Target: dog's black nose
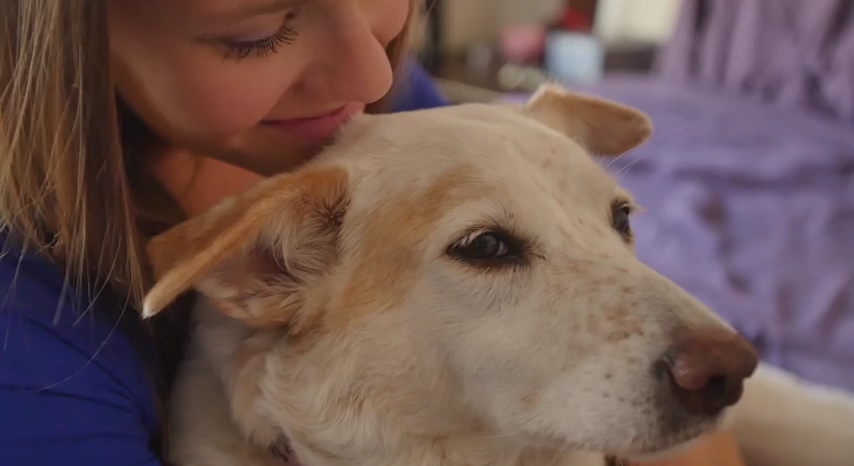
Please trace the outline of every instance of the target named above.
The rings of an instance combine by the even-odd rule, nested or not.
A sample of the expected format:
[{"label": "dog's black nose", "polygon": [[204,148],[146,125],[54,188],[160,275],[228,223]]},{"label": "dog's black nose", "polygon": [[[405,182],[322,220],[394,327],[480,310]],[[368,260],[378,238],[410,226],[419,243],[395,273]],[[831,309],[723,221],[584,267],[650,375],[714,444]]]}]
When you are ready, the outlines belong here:
[{"label": "dog's black nose", "polygon": [[686,332],[679,336],[678,341],[657,363],[657,368],[670,392],[684,409],[693,414],[713,416],[736,403],[742,395],[745,380],[752,375],[758,364],[758,356],[753,347],[742,337],[731,331],[724,330],[698,331]]}]

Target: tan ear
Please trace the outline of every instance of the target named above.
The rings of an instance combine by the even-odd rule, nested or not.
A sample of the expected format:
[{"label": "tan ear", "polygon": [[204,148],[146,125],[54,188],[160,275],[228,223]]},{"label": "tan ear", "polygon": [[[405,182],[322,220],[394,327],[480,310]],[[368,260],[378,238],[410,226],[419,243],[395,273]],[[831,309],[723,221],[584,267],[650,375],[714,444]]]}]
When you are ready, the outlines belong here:
[{"label": "tan ear", "polygon": [[289,325],[301,304],[305,285],[322,275],[335,259],[340,224],[349,201],[348,178],[346,171],[337,167],[311,168],[265,180],[245,193],[221,203],[203,215],[191,219],[152,239],[146,247],[155,275],[156,283],[143,299],[143,316],[147,318],[157,314],[183,293],[193,288],[209,298],[218,309],[255,327]]},{"label": "tan ear", "polygon": [[540,87],[522,108],[524,113],[549,127],[566,135],[580,144],[593,154],[607,156],[619,156],[638,146],[647,140],[652,132],[652,122],[645,114],[633,108],[602,99],[572,92],[553,84],[545,84]]}]

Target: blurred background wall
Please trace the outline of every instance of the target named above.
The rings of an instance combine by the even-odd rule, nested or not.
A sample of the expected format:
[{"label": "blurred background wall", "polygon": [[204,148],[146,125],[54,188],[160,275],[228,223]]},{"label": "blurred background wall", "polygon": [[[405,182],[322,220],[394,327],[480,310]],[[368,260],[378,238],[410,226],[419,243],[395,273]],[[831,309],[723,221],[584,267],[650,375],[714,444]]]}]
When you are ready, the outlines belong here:
[{"label": "blurred background wall", "polygon": [[605,41],[641,41],[662,43],[670,37],[680,6],[681,0],[599,0],[594,25],[594,32]]},{"label": "blurred background wall", "polygon": [[629,71],[644,72],[650,70],[658,48],[670,38],[682,0],[425,0],[428,33],[423,58],[424,63],[439,81],[441,87],[456,101],[488,100],[497,92],[528,91],[547,78],[554,77],[566,82],[591,82],[608,73]]}]

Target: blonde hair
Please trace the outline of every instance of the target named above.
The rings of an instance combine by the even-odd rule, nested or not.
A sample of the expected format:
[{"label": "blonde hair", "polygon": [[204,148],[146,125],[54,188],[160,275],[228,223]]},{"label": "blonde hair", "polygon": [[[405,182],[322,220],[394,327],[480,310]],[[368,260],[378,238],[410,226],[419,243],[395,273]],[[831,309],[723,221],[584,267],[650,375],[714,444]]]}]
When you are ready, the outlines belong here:
[{"label": "blonde hair", "polygon": [[[0,0],[0,171],[0,226],[28,250],[40,253],[64,269],[72,285],[92,287],[106,285],[138,304],[149,283],[140,220],[152,208],[139,204],[138,199],[162,198],[140,190],[157,188],[130,178],[134,161],[130,145],[132,125],[127,125],[116,97],[109,67],[110,55],[108,41],[106,0]],[[388,53],[393,63],[398,63],[407,46],[410,34],[404,33],[388,47]],[[417,17],[417,0],[412,0],[411,18]]]}]

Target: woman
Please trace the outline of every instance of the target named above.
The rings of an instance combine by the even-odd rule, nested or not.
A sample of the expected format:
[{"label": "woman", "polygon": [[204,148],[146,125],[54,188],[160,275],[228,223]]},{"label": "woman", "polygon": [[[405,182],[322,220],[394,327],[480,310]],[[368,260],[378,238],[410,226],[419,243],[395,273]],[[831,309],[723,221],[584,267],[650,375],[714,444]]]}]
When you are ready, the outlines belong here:
[{"label": "woman", "polygon": [[0,71],[0,220],[6,228],[0,270],[0,465],[157,465],[161,450],[162,404],[184,334],[174,311],[171,320],[144,329],[134,309],[148,282],[141,244],[145,237],[207,209],[211,204],[252,184],[260,175],[289,170],[312,155],[337,126],[355,113],[430,107],[444,103],[421,70],[402,60],[415,7],[408,0],[25,0],[1,0]]}]

